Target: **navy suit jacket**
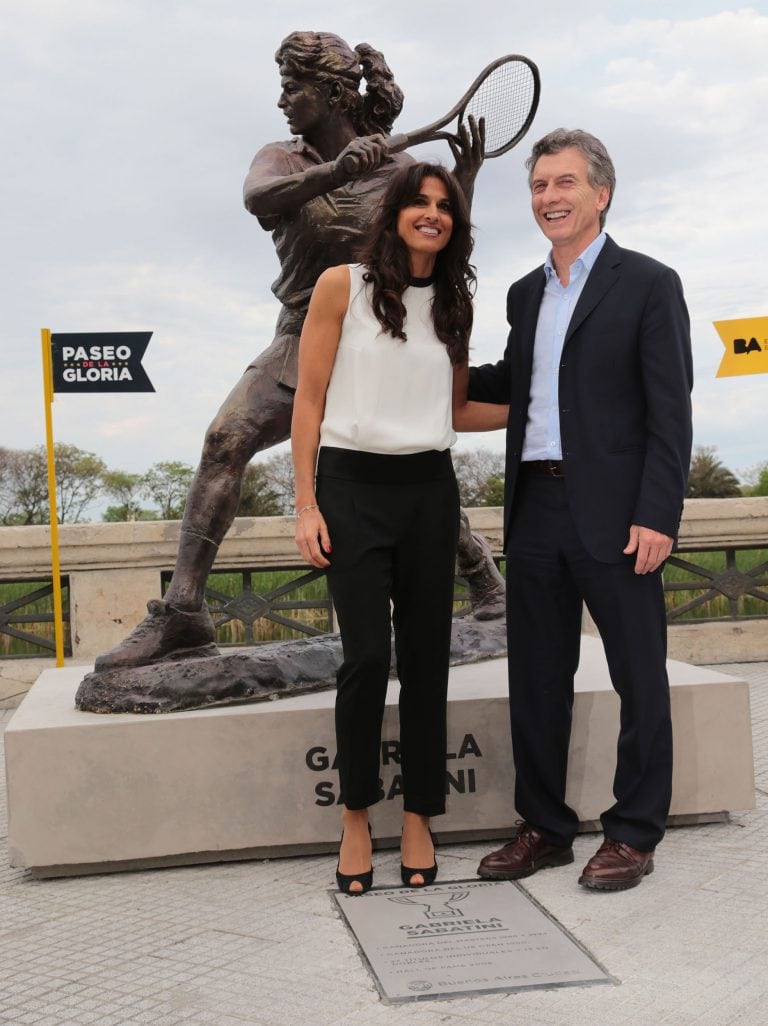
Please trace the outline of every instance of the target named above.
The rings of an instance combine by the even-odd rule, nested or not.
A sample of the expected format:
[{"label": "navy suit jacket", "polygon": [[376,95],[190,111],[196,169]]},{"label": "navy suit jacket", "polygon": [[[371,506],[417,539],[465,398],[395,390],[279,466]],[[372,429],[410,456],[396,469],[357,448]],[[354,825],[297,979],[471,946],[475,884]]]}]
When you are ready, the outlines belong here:
[{"label": "navy suit jacket", "polygon": [[[591,271],[573,313],[564,344],[559,372],[559,401],[562,454],[569,506],[581,541],[593,557],[604,562],[621,562],[631,524],[638,524],[677,538],[689,468],[692,438],[691,413],[692,362],[688,314],[679,277],[673,270],[642,254],[621,248],[608,237]],[[512,285],[507,298],[508,341],[502,361],[470,369],[469,399],[510,404],[507,432],[504,527],[505,550],[528,413],[535,331],[546,278],[541,266]]]}]

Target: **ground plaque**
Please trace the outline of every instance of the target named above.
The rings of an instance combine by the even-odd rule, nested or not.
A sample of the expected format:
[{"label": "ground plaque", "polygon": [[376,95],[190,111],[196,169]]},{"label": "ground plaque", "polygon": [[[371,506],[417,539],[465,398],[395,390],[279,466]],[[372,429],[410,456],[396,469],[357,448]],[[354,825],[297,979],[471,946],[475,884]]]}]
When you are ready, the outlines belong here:
[{"label": "ground plaque", "polygon": [[471,880],[437,884],[421,889],[379,887],[359,897],[336,893],[334,899],[354,935],[383,998],[392,1002],[463,995],[492,991],[514,991],[530,988],[617,982],[552,916],[515,882]]}]

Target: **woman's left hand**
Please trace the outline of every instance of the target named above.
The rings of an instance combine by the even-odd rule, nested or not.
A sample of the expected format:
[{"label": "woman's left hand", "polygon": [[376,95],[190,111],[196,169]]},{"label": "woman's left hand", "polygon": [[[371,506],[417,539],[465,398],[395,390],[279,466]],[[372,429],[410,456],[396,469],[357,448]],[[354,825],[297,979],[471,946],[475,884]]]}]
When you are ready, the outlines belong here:
[{"label": "woman's left hand", "polygon": [[307,563],[321,569],[327,568],[330,563],[323,553],[331,553],[331,544],[326,523],[318,508],[307,508],[297,519],[295,535],[295,540],[300,553]]},{"label": "woman's left hand", "polygon": [[460,183],[467,199],[471,203],[472,195],[476,176],[485,159],[485,119],[475,120],[474,116],[470,115],[466,123],[462,121],[458,129],[459,142],[447,139],[455,160],[454,174]]}]

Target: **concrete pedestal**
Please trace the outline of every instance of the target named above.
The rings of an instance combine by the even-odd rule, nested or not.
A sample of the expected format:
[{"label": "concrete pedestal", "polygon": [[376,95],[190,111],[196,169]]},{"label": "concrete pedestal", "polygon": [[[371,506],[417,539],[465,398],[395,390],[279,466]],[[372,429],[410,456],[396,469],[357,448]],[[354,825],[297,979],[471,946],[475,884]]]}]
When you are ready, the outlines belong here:
[{"label": "concrete pedestal", "polygon": [[[280,701],[154,716],[92,714],[75,711],[74,698],[83,667],[44,671],[5,729],[10,862],[44,876],[327,851],[337,846],[339,833],[338,790],[334,761],[333,690]],[[670,661],[675,747],[672,823],[695,821],[754,807],[754,783],[748,685],[732,677]],[[504,660],[494,660],[451,669],[448,721],[447,814],[435,823],[441,839],[507,836],[515,817]],[[611,687],[600,642],[585,636],[577,679],[567,799],[588,826],[611,804],[619,703]],[[390,688],[382,740],[382,800],[372,811],[375,837],[394,842],[400,833],[397,685]]]}]

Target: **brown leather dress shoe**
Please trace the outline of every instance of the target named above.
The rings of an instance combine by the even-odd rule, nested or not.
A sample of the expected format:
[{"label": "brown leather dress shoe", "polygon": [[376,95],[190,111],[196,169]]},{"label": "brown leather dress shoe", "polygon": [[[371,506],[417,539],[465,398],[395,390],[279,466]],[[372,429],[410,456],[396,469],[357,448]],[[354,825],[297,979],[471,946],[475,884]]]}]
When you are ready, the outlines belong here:
[{"label": "brown leather dress shoe", "polygon": [[587,888],[601,890],[624,890],[638,885],[645,876],[654,871],[653,851],[645,852],[635,849],[625,843],[606,838],[596,853],[586,865],[578,882]]},{"label": "brown leather dress shoe", "polygon": [[549,844],[534,828],[523,822],[520,826],[516,837],[501,849],[486,856],[481,860],[477,872],[480,877],[488,879],[513,880],[529,876],[542,868],[566,865],[574,861],[573,851],[571,847],[557,847]]}]

